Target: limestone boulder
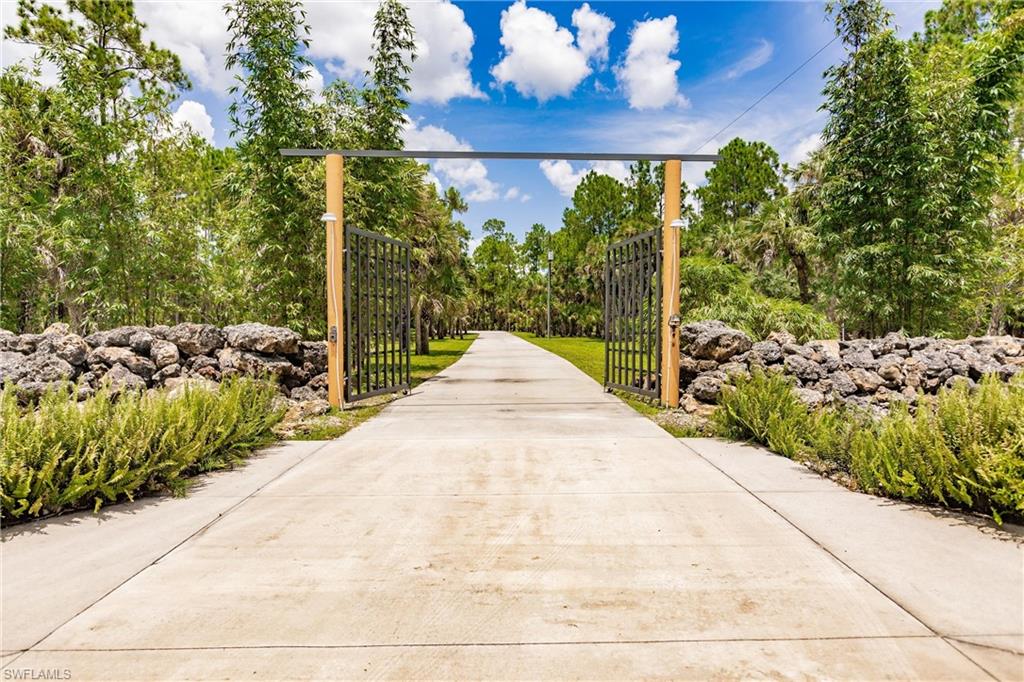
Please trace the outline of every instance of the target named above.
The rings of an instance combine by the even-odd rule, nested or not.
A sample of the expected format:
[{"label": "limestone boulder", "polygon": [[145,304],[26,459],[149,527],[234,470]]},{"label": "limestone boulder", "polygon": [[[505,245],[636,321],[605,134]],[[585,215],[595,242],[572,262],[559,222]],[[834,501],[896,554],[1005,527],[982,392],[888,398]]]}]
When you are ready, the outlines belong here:
[{"label": "limestone boulder", "polygon": [[225,341],[225,336],[220,329],[208,324],[182,323],[170,328],[166,334],[166,340],[172,342],[181,350],[190,355],[207,355],[216,350],[223,348]]},{"label": "limestone boulder", "polygon": [[715,371],[702,374],[695,378],[686,389],[686,393],[701,401],[711,403],[716,401],[722,390],[722,387],[726,380],[725,372]]},{"label": "limestone boulder", "polygon": [[106,373],[101,381],[109,387],[112,393],[116,394],[120,394],[127,391],[142,391],[146,389],[147,385],[146,381],[131,371],[121,364],[114,364]]},{"label": "limestone boulder", "polygon": [[820,365],[800,355],[794,354],[786,356],[784,366],[787,373],[795,376],[802,381],[808,382],[812,382],[822,378],[824,373]]},{"label": "limestone boulder", "polygon": [[752,344],[751,353],[759,359],[761,364],[767,365],[782,361],[783,357],[782,347],[776,341],[761,341]]},{"label": "limestone boulder", "polygon": [[328,363],[326,342],[322,341],[304,341],[300,343],[300,357],[303,363],[311,363],[315,371],[313,374],[326,372]]},{"label": "limestone boulder", "polygon": [[275,327],[258,323],[246,323],[225,327],[224,332],[228,346],[235,348],[269,354],[295,355],[299,350],[301,339],[300,335],[290,329],[282,327]]},{"label": "limestone boulder", "polygon": [[89,347],[80,335],[69,333],[60,335],[52,333],[44,333],[42,338],[37,345],[37,350],[43,352],[54,354],[72,365],[84,365],[90,351]]},{"label": "limestone boulder", "polygon": [[716,362],[724,362],[736,355],[746,352],[752,348],[752,340],[743,332],[729,327],[719,321],[706,321],[685,325],[681,330],[681,348],[688,354],[698,359],[712,360]]},{"label": "limestone boulder", "polygon": [[852,368],[847,373],[849,377],[854,383],[860,391],[867,393],[874,393],[885,382],[876,372],[861,368]]},{"label": "limestone boulder", "polygon": [[291,371],[293,366],[288,360],[280,356],[268,355],[228,347],[221,350],[218,354],[219,363],[222,370],[236,370],[240,373],[252,376],[260,376],[265,375],[280,379]]},{"label": "limestone boulder", "polygon": [[177,346],[171,342],[161,339],[153,339],[150,345],[149,351],[149,355],[157,368],[161,369],[178,363],[180,359],[180,355]]},{"label": "limestone boulder", "polygon": [[65,323],[57,322],[49,325],[41,334],[46,335],[63,336],[71,333],[71,329],[69,325]]},{"label": "limestone boulder", "polygon": [[142,355],[148,355],[155,337],[147,330],[141,330],[133,333],[129,338],[129,347],[136,353]]}]

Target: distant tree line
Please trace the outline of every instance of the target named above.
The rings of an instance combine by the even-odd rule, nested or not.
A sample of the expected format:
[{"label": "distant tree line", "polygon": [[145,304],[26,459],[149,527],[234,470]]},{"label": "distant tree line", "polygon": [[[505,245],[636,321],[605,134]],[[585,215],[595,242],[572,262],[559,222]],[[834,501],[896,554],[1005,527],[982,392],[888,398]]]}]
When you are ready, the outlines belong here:
[{"label": "distant tree line", "polygon": [[[400,148],[415,42],[406,9],[398,0],[382,1],[374,20],[374,49],[364,87],[337,80],[317,94],[309,87],[308,29],[299,1],[240,0],[224,6],[230,18],[228,64],[238,75],[229,111],[233,145],[222,150],[171,123],[171,106],[190,83],[176,55],[144,40],[132,3],[68,0],[65,12],[30,0],[21,0],[7,38],[38,46],[40,62],[5,67],[0,83],[0,328],[31,332],[61,319],[82,332],[108,326],[200,320],[223,324],[251,319],[286,325],[314,338],[326,333],[322,163],[280,157],[279,147]],[[841,0],[828,6],[846,57],[826,71],[823,145],[794,168],[763,142],[733,139],[699,188],[682,187],[684,216],[681,306],[687,319],[717,317],[759,336],[783,328],[803,337],[875,335],[891,330],[948,335],[1024,332],[1024,77],[1024,10],[1020,1],[952,0],[927,14],[924,32],[901,41],[880,0]],[[545,331],[549,251],[553,333],[598,336],[603,326],[604,254],[608,243],[661,226],[663,168],[647,162],[634,163],[624,181],[592,172],[582,179],[556,230],[535,223],[520,241],[502,221],[487,220],[479,246],[468,253],[470,233],[458,217],[468,209],[457,190],[440,191],[428,177],[428,167],[412,160],[348,159],[346,163],[345,222],[406,240],[412,245],[412,308],[421,352],[428,339],[472,326]],[[41,84],[42,59],[56,67],[57,83]]]}]

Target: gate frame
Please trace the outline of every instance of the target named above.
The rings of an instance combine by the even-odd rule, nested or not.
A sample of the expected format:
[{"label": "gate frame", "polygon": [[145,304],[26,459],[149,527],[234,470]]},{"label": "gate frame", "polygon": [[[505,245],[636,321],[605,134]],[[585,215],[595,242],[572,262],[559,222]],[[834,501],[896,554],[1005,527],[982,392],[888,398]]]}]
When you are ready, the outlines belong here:
[{"label": "gate frame", "polygon": [[661,402],[673,408],[679,405],[678,379],[679,375],[680,249],[679,233],[680,213],[681,162],[717,162],[721,157],[717,154],[682,154],[500,151],[444,150],[322,149],[305,149],[283,148],[278,152],[285,157],[325,157],[326,212],[323,217],[326,231],[327,290],[326,294],[328,329],[327,349],[328,365],[328,397],[332,406],[344,408],[344,378],[340,348],[344,348],[344,289],[342,254],[337,246],[343,243],[344,208],[343,191],[344,157],[376,158],[565,160],[590,161],[631,161],[644,160],[665,162],[662,285],[662,327],[661,332],[662,354]]},{"label": "gate frame", "polygon": [[[607,391],[622,390],[660,401],[662,396],[662,383],[663,331],[662,318],[663,296],[663,281],[662,272],[664,253],[660,228],[626,238],[608,246],[605,251],[604,348],[605,361],[604,386]],[[617,330],[612,330],[609,324],[609,311],[614,287],[612,274],[615,267],[622,264],[613,262],[612,251],[625,249],[632,245],[653,238],[655,269],[650,275],[656,277],[655,288],[656,310],[653,328],[656,332],[655,337],[655,356],[659,365],[648,368],[654,372],[655,384],[654,389],[645,389],[609,381],[610,377],[618,373],[619,369],[612,357],[618,354],[621,360],[621,346],[612,352],[609,346],[612,337],[618,335]],[[614,321],[618,324],[622,318],[617,316]],[[644,282],[643,287],[649,286]]]},{"label": "gate frame", "polygon": [[[394,238],[350,226],[344,230],[344,277],[342,278],[346,313],[341,325],[345,341],[342,345],[345,370],[343,388],[345,402],[352,403],[382,394],[401,392],[407,395],[411,386],[411,347],[410,326],[411,312],[409,303],[410,293],[410,245]],[[395,302],[401,300],[401,318],[403,331],[399,348],[395,354],[399,361],[390,363],[393,376],[396,367],[400,382],[363,391],[358,386],[353,399],[352,382],[354,353],[351,347],[353,331],[353,307],[360,318],[364,315],[375,317],[379,312],[378,308],[371,314],[369,298],[365,309],[360,308],[360,301],[352,302],[353,289],[357,289],[360,299],[367,286],[378,296],[381,259],[374,246],[374,256],[356,251],[355,257],[366,256],[368,264],[371,257],[375,262],[374,286],[370,286],[370,265],[363,274],[365,286],[359,283],[359,265],[352,266],[353,239],[374,242],[400,250],[400,257],[387,256],[391,268],[400,263],[400,274],[396,277],[393,270],[385,278],[390,277],[392,286],[397,282],[397,293],[391,292]],[[357,283],[354,287],[349,279],[352,274],[351,267],[355,267]],[[375,367],[379,368],[379,349],[375,349]],[[361,345],[364,339],[362,334],[357,331],[355,335]],[[365,340],[369,343],[369,327],[367,323]],[[391,334],[385,333],[385,343],[389,342]],[[374,338],[379,334],[375,328]],[[355,324],[362,326],[361,320]],[[361,371],[359,377],[365,376]]]}]

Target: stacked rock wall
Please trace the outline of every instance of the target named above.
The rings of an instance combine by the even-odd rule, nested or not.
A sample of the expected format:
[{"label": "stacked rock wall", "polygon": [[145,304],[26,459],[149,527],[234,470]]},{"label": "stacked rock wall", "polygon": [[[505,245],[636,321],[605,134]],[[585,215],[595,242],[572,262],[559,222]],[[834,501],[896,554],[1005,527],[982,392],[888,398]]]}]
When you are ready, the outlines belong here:
[{"label": "stacked rock wall", "polygon": [[750,372],[754,367],[791,376],[798,396],[807,404],[814,406],[839,402],[864,408],[886,409],[894,400],[914,404],[921,395],[935,394],[941,387],[963,382],[973,386],[983,375],[993,374],[1005,380],[1024,370],[1024,339],[1007,336],[971,338],[960,340],[914,337],[891,333],[882,338],[841,341],[815,341],[798,345],[793,335],[774,333],[764,341],[754,342],[745,334],[718,321],[705,321],[686,325],[681,329],[681,403],[688,412],[706,412],[716,401],[730,374]]},{"label": "stacked rock wall", "polygon": [[16,334],[0,329],[0,385],[13,384],[20,398],[26,402],[36,399],[54,382],[71,381],[77,384],[80,399],[90,395],[104,383],[114,391],[175,386],[192,379],[217,381],[232,375],[271,375],[277,378],[283,394],[297,400],[325,398],[327,389],[326,343],[304,341],[292,329],[249,323],[220,328],[205,324],[186,323],[173,326],[126,326],[81,337],[62,324],[52,325],[41,334]]}]

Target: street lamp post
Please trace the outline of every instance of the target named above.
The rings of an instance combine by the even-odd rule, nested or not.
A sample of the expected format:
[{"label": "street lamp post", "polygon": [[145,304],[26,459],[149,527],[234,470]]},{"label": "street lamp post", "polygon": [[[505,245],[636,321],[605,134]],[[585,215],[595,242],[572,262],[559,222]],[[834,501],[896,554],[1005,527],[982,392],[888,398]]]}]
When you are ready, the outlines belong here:
[{"label": "street lamp post", "polygon": [[551,274],[553,258],[553,251],[549,250],[547,253],[548,264],[547,273],[547,331],[546,335],[549,339],[551,336]]}]

